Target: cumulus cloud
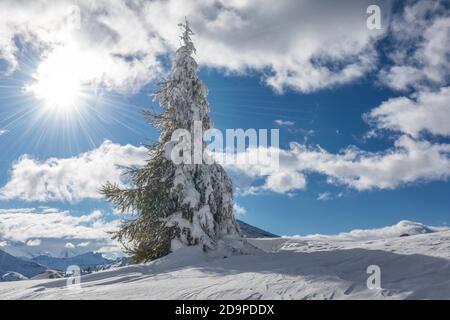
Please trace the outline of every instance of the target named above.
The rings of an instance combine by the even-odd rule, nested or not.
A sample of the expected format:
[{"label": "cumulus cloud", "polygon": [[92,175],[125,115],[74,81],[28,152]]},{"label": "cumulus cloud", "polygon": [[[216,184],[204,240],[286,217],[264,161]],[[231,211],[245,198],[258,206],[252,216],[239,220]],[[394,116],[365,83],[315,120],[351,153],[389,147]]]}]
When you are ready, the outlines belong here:
[{"label": "cumulus cloud", "polygon": [[436,92],[426,92],[428,91],[419,92],[411,98],[405,97],[401,97],[390,99],[371,111],[366,118],[375,125],[379,129],[388,129],[403,132],[415,137],[418,137],[421,132],[425,131],[435,135],[450,136],[450,127],[449,123],[450,117],[450,87],[445,87]]},{"label": "cumulus cloud", "polygon": [[137,147],[130,145],[121,145],[115,144],[110,141],[105,141],[98,148],[71,158],[51,158],[44,161],[40,161],[29,156],[23,156],[12,165],[9,182],[0,189],[0,199],[20,199],[28,201],[64,201],[75,202],[85,198],[100,198],[101,196],[98,192],[99,188],[107,181],[123,185],[124,183],[121,171],[117,166],[125,166],[142,165],[146,156],[147,149],[143,147]]},{"label": "cumulus cloud", "polygon": [[[253,164],[243,161],[236,161],[223,164],[230,170],[237,172],[242,175],[246,175],[256,180],[265,177],[264,185],[247,187],[247,191],[242,194],[255,193],[261,190],[270,190],[275,192],[284,193],[305,188],[306,184],[305,174],[317,173],[325,176],[329,184],[340,184],[360,191],[378,189],[393,189],[399,186],[420,181],[445,180],[450,176],[450,144],[431,143],[427,141],[414,139],[404,134],[396,140],[393,147],[381,152],[367,152],[354,147],[349,147],[337,154],[331,153],[319,147],[311,147],[307,145],[292,142],[289,149],[279,149],[279,168],[269,164]],[[257,152],[257,149],[250,149],[246,152]]]},{"label": "cumulus cloud", "polygon": [[0,136],[7,134],[9,131],[5,129],[0,129]]},{"label": "cumulus cloud", "polygon": [[293,145],[287,156],[288,163],[293,163],[303,170],[321,173],[327,176],[330,183],[340,183],[358,190],[385,189],[392,189],[401,185],[418,181],[441,180],[447,179],[450,174],[450,160],[448,156],[450,151],[450,144],[435,144],[425,141],[418,141],[406,136],[401,136],[394,144],[394,148],[381,152],[367,152],[351,147],[338,154],[332,154],[322,149],[313,149],[300,145]]},{"label": "cumulus cloud", "polygon": [[373,45],[384,34],[384,30],[370,30],[366,27],[367,7],[373,4],[381,5],[383,14],[390,14],[389,0],[349,0],[338,3],[334,0],[316,1],[305,1],[291,0],[280,2],[275,7],[271,1],[261,0],[232,1],[212,0],[127,1],[123,0],[105,1],[76,0],[50,1],[19,1],[8,0],[0,2],[0,55],[7,63],[7,73],[11,73],[19,67],[18,53],[21,49],[17,41],[30,45],[38,51],[43,61],[56,50],[70,48],[78,52],[74,56],[84,83],[114,90],[136,90],[163,73],[162,57],[179,46],[179,31],[177,24],[188,17],[196,34],[195,41],[198,51],[197,58],[200,64],[234,72],[261,71],[264,81],[278,91],[288,88],[306,92],[350,82],[361,77],[372,68],[378,59]]},{"label": "cumulus cloud", "polygon": [[106,231],[113,231],[117,224],[117,221],[107,223],[100,219],[95,212],[90,214],[78,216],[72,215],[67,211],[60,211],[56,209],[54,212],[46,213],[39,209],[29,208],[21,209],[0,209],[0,215],[2,223],[0,226],[0,238],[4,240],[25,242],[31,239],[55,238],[76,239],[110,239]]},{"label": "cumulus cloud", "polygon": [[[394,89],[422,88],[430,84],[443,85],[448,79],[450,67],[449,58],[450,12],[444,1],[409,1],[392,17],[391,0],[349,0],[338,2],[331,0],[318,1],[292,0],[283,1],[275,6],[269,0],[159,0],[151,1],[101,0],[21,1],[5,0],[0,3],[0,59],[6,60],[6,73],[10,74],[20,67],[19,53],[26,45],[38,53],[43,63],[59,52],[70,51],[71,63],[76,65],[83,84],[119,91],[136,91],[165,73],[165,56],[172,53],[180,45],[178,23],[188,17],[196,34],[194,40],[198,50],[196,58],[201,65],[239,73],[258,71],[265,83],[280,92],[288,88],[303,92],[308,92],[349,83],[362,77],[369,72],[378,70],[377,40],[389,34],[389,45],[382,47],[390,63],[379,72],[380,81]],[[382,15],[382,30],[371,30],[366,27],[367,7],[374,4],[380,5]]]},{"label": "cumulus cloud", "polygon": [[280,172],[276,172],[268,176],[264,185],[263,188],[269,190],[279,193],[284,193],[293,190],[300,189],[304,189],[306,186],[306,180],[303,174],[295,171],[282,171]]},{"label": "cumulus cloud", "polygon": [[387,54],[392,64],[381,71],[379,75],[381,82],[396,90],[419,89],[432,85],[440,86],[445,84],[450,74],[450,62],[448,58],[450,54],[450,48],[448,44],[450,40],[450,11],[444,1],[412,1],[394,16],[390,25],[391,43]]},{"label": "cumulus cloud", "polygon": [[[264,191],[284,193],[305,189],[307,185],[307,176],[312,173],[317,173],[326,177],[328,183],[343,185],[360,191],[378,189],[393,189],[402,185],[421,181],[446,180],[450,175],[450,144],[434,143],[404,134],[395,141],[393,147],[379,152],[368,152],[351,146],[338,153],[331,153],[318,146],[312,146],[293,142],[288,149],[268,148],[251,148],[230,158],[224,156],[217,158],[233,175],[237,173],[238,179],[234,181],[238,186],[240,194],[254,194]],[[75,157],[64,159],[51,159],[41,162],[24,156],[12,165],[10,181],[0,190],[2,198],[42,201],[55,200],[77,201],[86,198],[99,198],[98,188],[108,180],[122,185],[126,184],[117,165],[143,165],[147,150],[129,145],[121,146],[107,141],[98,148]],[[90,217],[101,218],[101,212],[95,210]],[[274,154],[279,156],[278,162],[269,161]],[[45,213],[55,213],[52,208],[43,209]],[[259,158],[258,162],[248,161]],[[262,183],[254,184],[262,179]]]},{"label": "cumulus cloud", "polygon": [[[374,1],[348,1],[337,3],[333,1],[283,1],[275,6],[269,1],[254,0],[242,1],[196,1],[192,3],[179,1],[153,2],[147,6],[149,20],[165,39],[174,46],[178,44],[174,40],[177,31],[173,22],[182,19],[184,14],[188,16],[197,34],[196,41],[198,48],[198,59],[200,63],[233,71],[242,72],[250,69],[268,71],[264,81],[278,91],[288,88],[306,92],[346,83],[359,78],[372,68],[376,61],[376,53],[373,46],[378,38],[383,34],[384,30],[369,30],[366,26],[366,9]],[[376,1],[382,8],[383,13],[389,13],[390,9],[387,1]],[[340,25],[333,29],[332,25]]]},{"label": "cumulus cloud", "polygon": [[[22,208],[20,209],[0,209],[0,240],[5,243],[5,250],[11,253],[17,254],[21,256],[32,253],[37,254],[48,252],[54,255],[58,255],[66,248],[73,248],[78,247],[79,252],[94,251],[101,247],[112,247],[116,252],[120,251],[119,245],[111,240],[108,232],[117,230],[119,221],[114,219],[108,221],[96,211],[89,214],[76,216],[67,211],[63,211],[56,209],[49,211],[43,209],[29,208]],[[68,245],[69,242],[72,246]]]},{"label": "cumulus cloud", "polygon": [[135,90],[160,74],[161,70],[161,63],[157,60],[157,56],[166,52],[164,45],[147,27],[142,10],[126,1],[89,1],[85,0],[75,1],[19,1],[8,0],[0,2],[0,57],[8,63],[5,72],[10,74],[19,67],[20,62],[17,57],[20,50],[17,43],[22,43],[31,47],[41,55],[41,61],[47,59],[54,51],[69,48],[73,49],[75,54],[70,56],[76,60],[67,62],[76,64],[84,84],[99,86],[115,90]]}]

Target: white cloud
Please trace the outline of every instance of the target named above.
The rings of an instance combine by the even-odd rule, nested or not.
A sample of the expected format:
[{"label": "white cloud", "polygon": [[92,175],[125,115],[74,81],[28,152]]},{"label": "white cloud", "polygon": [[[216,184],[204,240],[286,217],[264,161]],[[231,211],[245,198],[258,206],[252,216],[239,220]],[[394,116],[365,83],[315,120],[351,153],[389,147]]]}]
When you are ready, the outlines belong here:
[{"label": "white cloud", "polygon": [[[376,189],[393,189],[402,185],[420,181],[445,180],[450,176],[450,144],[431,143],[427,141],[419,140],[403,135],[396,140],[393,148],[380,152],[366,152],[351,146],[337,154],[330,153],[319,147],[314,148],[297,143],[291,143],[289,149],[279,149],[279,169],[269,165],[257,165],[239,161],[225,164],[229,169],[257,180],[264,177],[266,182],[261,186],[249,186],[242,194],[255,193],[263,189],[283,193],[305,188],[306,184],[305,175],[312,173],[318,173],[327,177],[327,182],[331,184],[341,184],[360,191]],[[257,152],[253,148],[247,152]]]},{"label": "white cloud", "polygon": [[77,247],[85,247],[89,246],[91,242],[87,241],[88,242],[82,242],[78,244],[77,243]]},{"label": "white cloud", "polygon": [[423,130],[436,135],[450,136],[450,87],[446,87],[437,92],[419,92],[412,98],[402,97],[390,99],[371,111],[367,116],[367,119],[374,124],[379,129],[388,129],[403,132],[415,137],[418,137]]},{"label": "white cloud", "polygon": [[[395,142],[393,147],[379,152],[367,152],[351,146],[334,155],[320,147],[312,147],[305,144],[291,143],[289,149],[270,149],[271,155],[275,150],[279,155],[279,167],[265,161],[256,164],[247,160],[257,158],[256,152],[267,153],[267,149],[251,149],[239,154],[230,162],[221,162],[233,173],[238,172],[238,179],[234,181],[238,186],[238,192],[242,194],[254,194],[264,191],[271,191],[279,193],[291,193],[292,191],[305,189],[307,184],[307,174],[318,173],[325,176],[329,184],[341,184],[357,190],[393,189],[402,185],[421,181],[446,180],[450,175],[450,145],[443,143],[433,143],[402,134]],[[10,181],[0,190],[2,198],[7,199],[15,198],[38,201],[59,200],[76,201],[86,198],[99,198],[98,188],[108,180],[122,185],[126,183],[121,176],[121,170],[115,165],[137,165],[142,164],[147,152],[145,148],[138,148],[130,145],[122,146],[107,141],[98,148],[75,157],[66,159],[51,159],[41,162],[24,156],[12,166]],[[101,219],[102,213],[95,210],[91,215],[91,219]],[[55,213],[54,209],[42,208],[44,213]],[[252,184],[262,179],[264,183],[257,185]]]},{"label": "white cloud", "polygon": [[333,199],[333,197],[331,193],[327,192],[323,192],[318,195],[317,200],[323,201],[327,201]]},{"label": "white cloud", "polygon": [[130,145],[122,146],[105,140],[98,148],[71,158],[51,158],[44,161],[40,161],[25,155],[12,165],[10,178],[6,185],[0,189],[0,199],[12,199],[16,198],[28,201],[45,201],[54,200],[75,202],[85,198],[100,198],[101,196],[98,192],[99,188],[107,181],[123,185],[124,181],[120,171],[117,166],[123,166],[142,165],[146,156],[147,149],[143,147],[137,147]]},{"label": "white cloud", "polygon": [[5,129],[0,129],[0,136],[7,134],[9,131]]},{"label": "white cloud", "polygon": [[[73,248],[79,253],[90,251],[94,251],[101,247],[111,247],[111,250],[120,251],[118,244],[111,240],[111,236],[108,232],[117,230],[119,224],[119,220],[115,219],[107,221],[95,211],[89,214],[83,215],[74,215],[67,211],[62,211],[55,209],[51,212],[46,212],[42,209],[26,208],[20,209],[0,209],[0,240],[6,243],[4,247],[7,252],[21,256],[25,255],[49,253],[56,256],[64,252],[64,248]],[[67,245],[68,242],[74,246]]]},{"label": "white cloud", "polygon": [[[389,33],[389,45],[382,47],[391,64],[379,72],[379,80],[394,89],[421,88],[430,84],[444,85],[450,71],[449,53],[450,21],[449,11],[443,1],[419,1],[407,3],[403,10],[391,17],[391,1],[349,0],[339,3],[333,0],[314,1],[298,0],[286,0],[274,6],[267,0],[166,0],[147,1],[103,0],[21,1],[5,0],[0,3],[0,58],[7,62],[7,74],[19,68],[18,54],[22,48],[17,46],[18,39],[41,53],[41,61],[44,62],[57,52],[70,49],[72,59],[84,84],[119,91],[135,91],[165,73],[162,57],[172,53],[180,44],[178,23],[188,17],[196,34],[194,40],[198,50],[196,58],[201,65],[239,73],[256,70],[260,72],[265,83],[280,92],[288,88],[303,92],[307,92],[349,83],[378,68],[377,40]],[[370,30],[366,27],[367,7],[374,4],[381,6],[383,30]],[[78,9],[81,15],[77,20]]]},{"label": "white cloud", "polygon": [[66,248],[72,249],[75,248],[75,245],[70,242],[68,242],[63,246]]},{"label": "white cloud", "polygon": [[296,122],[285,120],[275,120],[274,123],[279,126],[293,126],[295,123]]},{"label": "white cloud", "polygon": [[13,241],[25,242],[31,239],[56,238],[73,239],[91,239],[95,240],[102,239],[109,239],[108,231],[114,231],[117,225],[117,220],[106,222],[100,219],[95,211],[90,214],[78,216],[72,215],[67,211],[57,211],[50,213],[46,213],[40,210],[31,208],[25,208],[21,209],[0,209],[0,215],[2,223],[0,226],[0,239],[4,240]]},{"label": "white cloud", "polygon": [[240,216],[244,215],[247,212],[245,208],[243,207],[242,207],[236,203],[235,202],[233,206],[233,210],[235,214],[235,215]]},{"label": "white cloud", "polygon": [[31,239],[27,241],[26,244],[28,246],[37,246],[41,245],[41,242],[43,242],[39,239]]},{"label": "white cloud", "polygon": [[351,147],[338,154],[331,154],[322,149],[312,149],[299,145],[294,145],[288,155],[289,161],[293,161],[299,169],[320,173],[326,175],[330,183],[340,183],[359,190],[382,189],[392,189],[404,184],[425,180],[446,180],[450,175],[450,160],[448,156],[450,149],[450,145],[444,144],[433,144],[426,141],[418,141],[402,135],[395,143],[393,148],[382,152],[365,152]]},{"label": "white cloud", "polygon": [[[148,4],[146,14],[150,22],[163,38],[174,47],[178,44],[176,37],[177,32],[174,22],[182,20],[185,15],[189,18],[197,35],[195,39],[198,50],[197,56],[200,63],[233,71],[244,72],[249,69],[266,71],[266,83],[279,91],[289,88],[306,92],[346,83],[359,78],[372,68],[376,62],[374,44],[383,31],[366,29],[366,9],[374,1],[347,1],[338,3],[334,1],[283,1],[274,6],[271,1],[252,0],[244,1],[191,1],[177,0],[162,2],[152,2]],[[382,12],[387,14],[391,11],[386,1],[375,1],[383,8]],[[331,25],[339,25],[339,28],[332,28]]]},{"label": "white cloud", "polygon": [[18,1],[9,0],[0,2],[0,57],[8,62],[7,72],[11,73],[18,67],[19,63],[17,56],[19,49],[16,44],[18,39],[30,45],[40,52],[44,61],[54,50],[69,48],[75,48],[77,53],[74,57],[78,60],[67,62],[77,64],[84,83],[116,90],[136,90],[150,80],[158,76],[161,71],[161,63],[157,60],[157,56],[166,52],[163,43],[154,36],[148,28],[141,9],[124,1],[110,1],[102,0],[93,2],[85,0],[75,1]]},{"label": "white cloud", "polygon": [[402,12],[394,16],[391,23],[392,47],[387,51],[392,65],[383,69],[379,75],[380,81],[396,90],[414,89],[426,87],[430,85],[440,86],[445,84],[450,73],[450,62],[448,58],[450,54],[450,48],[448,44],[450,40],[450,9],[446,8],[445,1],[417,1],[405,6]]},{"label": "white cloud", "polygon": [[303,189],[306,187],[306,180],[303,174],[299,173],[295,171],[285,171],[287,172],[279,171],[281,172],[276,172],[268,176],[264,185],[263,188],[269,190],[279,193],[284,193],[292,190]]},{"label": "white cloud", "polygon": [[[347,83],[359,78],[374,67],[377,61],[374,44],[384,31],[366,29],[366,8],[375,1],[363,0],[350,0],[339,3],[333,0],[313,1],[287,0],[275,5],[269,0],[208,0],[130,1],[121,0],[109,1],[71,0],[59,1],[21,1],[5,0],[0,3],[0,56],[8,62],[8,73],[19,67],[17,38],[41,51],[44,60],[55,50],[62,48],[75,48],[77,64],[84,83],[116,90],[136,90],[153,79],[160,76],[163,68],[160,57],[173,51],[180,44],[177,24],[188,17],[196,34],[194,41],[198,49],[197,58],[200,64],[234,72],[261,71],[267,84],[279,91],[289,88],[305,92]],[[381,6],[383,14],[390,14],[389,0],[378,0],[374,2]],[[81,15],[77,20],[78,7]],[[339,28],[331,27],[339,24]]]}]

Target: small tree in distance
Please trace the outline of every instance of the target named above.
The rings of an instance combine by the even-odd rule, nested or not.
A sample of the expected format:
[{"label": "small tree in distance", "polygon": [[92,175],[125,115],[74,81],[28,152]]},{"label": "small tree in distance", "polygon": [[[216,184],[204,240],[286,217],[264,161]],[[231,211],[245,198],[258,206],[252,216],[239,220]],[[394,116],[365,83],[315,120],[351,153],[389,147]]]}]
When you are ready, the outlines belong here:
[{"label": "small tree in distance", "polygon": [[207,88],[197,76],[198,66],[192,55],[196,51],[190,37],[193,33],[187,21],[181,25],[183,32],[181,38],[183,44],[176,52],[170,75],[160,85],[159,91],[153,94],[163,108],[163,112],[159,114],[147,111],[143,115],[161,133],[158,141],[148,146],[148,159],[143,167],[126,168],[124,175],[129,177],[131,187],[123,189],[117,185],[108,183],[102,187],[101,192],[120,212],[134,212],[135,218],[123,221],[118,231],[112,237],[121,242],[125,250],[135,262],[143,262],[161,257],[182,246],[191,245],[200,245],[204,251],[224,250],[231,252],[242,251],[246,245],[233,215],[233,206],[232,183],[224,169],[218,164],[175,164],[167,155],[165,145],[171,141],[172,133],[177,129],[187,129],[193,137],[194,121],[201,122],[203,132],[212,127],[207,99]]}]

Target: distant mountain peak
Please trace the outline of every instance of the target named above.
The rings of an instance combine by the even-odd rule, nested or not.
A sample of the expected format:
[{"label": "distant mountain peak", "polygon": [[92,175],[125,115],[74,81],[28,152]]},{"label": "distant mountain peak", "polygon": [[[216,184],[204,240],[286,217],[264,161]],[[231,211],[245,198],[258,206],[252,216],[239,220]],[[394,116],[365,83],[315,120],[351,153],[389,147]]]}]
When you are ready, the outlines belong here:
[{"label": "distant mountain peak", "polygon": [[95,267],[101,265],[109,264],[113,261],[105,258],[104,258],[102,254],[98,252],[85,252],[85,253],[73,256],[65,257],[55,257],[47,256],[43,255],[35,257],[31,260],[49,268],[62,271],[66,270],[68,266],[73,265],[77,265],[82,268]]},{"label": "distant mountain peak", "polygon": [[270,238],[279,237],[279,236],[251,225],[240,220],[236,219],[236,220],[240,227],[242,233],[243,233],[246,238]]}]

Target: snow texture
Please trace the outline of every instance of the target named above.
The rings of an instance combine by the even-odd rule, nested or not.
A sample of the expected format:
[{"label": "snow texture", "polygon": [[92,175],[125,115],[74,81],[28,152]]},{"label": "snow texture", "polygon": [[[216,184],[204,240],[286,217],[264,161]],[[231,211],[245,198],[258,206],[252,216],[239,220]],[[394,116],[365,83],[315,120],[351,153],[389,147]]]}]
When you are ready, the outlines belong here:
[{"label": "snow texture", "polygon": [[[226,258],[210,257],[198,247],[184,247],[164,257],[146,264],[126,266],[81,276],[81,289],[66,287],[66,279],[52,280],[31,280],[0,283],[0,299],[193,299],[450,299],[450,230],[437,230],[430,228],[432,232],[400,237],[392,236],[369,240],[344,239],[340,236],[323,238],[293,237],[254,239],[247,240],[263,250],[247,255],[236,255]],[[368,289],[366,283],[369,276],[366,272],[368,265],[378,265],[381,270],[381,289]],[[414,223],[401,222],[402,227],[407,224],[415,230]]]}]

